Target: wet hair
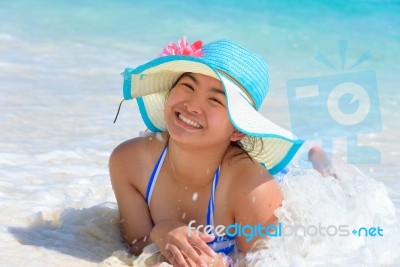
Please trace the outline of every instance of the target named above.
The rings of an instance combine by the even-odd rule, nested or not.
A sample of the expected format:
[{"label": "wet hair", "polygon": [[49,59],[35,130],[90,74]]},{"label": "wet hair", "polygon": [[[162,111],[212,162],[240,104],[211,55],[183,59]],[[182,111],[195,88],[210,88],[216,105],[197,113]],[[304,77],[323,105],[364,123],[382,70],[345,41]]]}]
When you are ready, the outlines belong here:
[{"label": "wet hair", "polygon": [[231,141],[227,150],[225,154],[229,151],[229,148],[237,148],[241,151],[232,155],[228,158],[228,162],[231,162],[234,158],[239,157],[241,158],[239,159],[247,158],[254,162],[254,157],[255,157],[261,154],[264,148],[264,144],[262,138],[258,137],[250,136],[246,135],[242,140],[238,141]]},{"label": "wet hair", "polygon": [[[224,159],[232,147],[233,148],[238,148],[239,152],[233,154],[227,159],[229,164],[234,158],[241,157],[238,159],[250,159],[254,164],[254,160],[253,158],[261,154],[264,148],[264,144],[262,138],[258,137],[250,136],[246,135],[242,140],[236,141],[231,141],[228,147],[223,156]],[[165,98],[165,102],[166,102],[172,90],[178,83],[183,76],[191,72],[185,72],[179,76],[177,80],[173,83],[171,87],[167,92]],[[169,133],[168,135],[168,141],[169,139]]]}]

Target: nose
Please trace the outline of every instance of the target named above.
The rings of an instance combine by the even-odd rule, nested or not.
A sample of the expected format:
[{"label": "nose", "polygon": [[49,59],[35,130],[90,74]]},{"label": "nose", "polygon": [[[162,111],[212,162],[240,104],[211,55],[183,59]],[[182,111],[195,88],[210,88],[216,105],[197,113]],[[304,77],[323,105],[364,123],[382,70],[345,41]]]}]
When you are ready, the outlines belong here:
[{"label": "nose", "polygon": [[184,105],[188,112],[192,113],[201,114],[202,112],[201,101],[199,97],[193,96],[191,98],[186,100],[184,103]]}]

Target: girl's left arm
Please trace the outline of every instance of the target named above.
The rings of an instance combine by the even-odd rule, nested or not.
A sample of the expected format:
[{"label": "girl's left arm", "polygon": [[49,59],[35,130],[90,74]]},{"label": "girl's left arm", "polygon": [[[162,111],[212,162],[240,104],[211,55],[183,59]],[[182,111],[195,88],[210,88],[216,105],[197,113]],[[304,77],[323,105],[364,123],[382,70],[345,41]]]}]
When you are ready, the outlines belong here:
[{"label": "girl's left arm", "polygon": [[247,177],[241,186],[237,187],[236,190],[241,192],[236,192],[235,211],[235,221],[241,225],[244,232],[241,236],[237,237],[237,244],[240,251],[244,253],[248,252],[253,246],[255,242],[266,236],[265,228],[269,225],[277,225],[278,221],[275,215],[274,211],[282,205],[282,194],[276,181],[265,169],[262,171],[257,171],[251,178]]}]

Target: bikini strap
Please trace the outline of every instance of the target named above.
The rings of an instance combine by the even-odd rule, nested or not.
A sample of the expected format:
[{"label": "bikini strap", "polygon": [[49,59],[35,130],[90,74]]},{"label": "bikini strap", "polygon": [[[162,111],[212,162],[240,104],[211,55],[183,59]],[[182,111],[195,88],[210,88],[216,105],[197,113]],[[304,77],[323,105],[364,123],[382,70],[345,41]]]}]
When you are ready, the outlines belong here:
[{"label": "bikini strap", "polygon": [[167,146],[165,146],[153,170],[149,180],[146,192],[146,202],[149,207],[150,207],[150,202],[154,188],[155,185],[164,160],[166,155],[167,150]]},{"label": "bikini strap", "polygon": [[220,167],[218,167],[215,173],[211,189],[211,193],[209,202],[208,206],[207,215],[207,225],[214,225],[214,211],[215,195],[216,187],[218,183],[220,172]]}]

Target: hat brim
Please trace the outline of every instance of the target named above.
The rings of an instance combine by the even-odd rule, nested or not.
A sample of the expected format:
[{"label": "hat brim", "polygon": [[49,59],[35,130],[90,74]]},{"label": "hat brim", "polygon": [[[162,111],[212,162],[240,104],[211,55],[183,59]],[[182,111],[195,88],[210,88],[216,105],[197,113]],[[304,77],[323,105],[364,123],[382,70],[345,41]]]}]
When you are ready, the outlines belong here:
[{"label": "hat brim", "polygon": [[124,73],[124,98],[129,99],[136,98],[138,103],[140,112],[145,123],[149,130],[153,132],[161,132],[166,131],[164,119],[164,114],[165,98],[168,91],[182,74],[188,72],[203,74],[220,80],[224,87],[228,109],[229,117],[234,127],[241,132],[249,136],[259,137],[263,139],[264,148],[262,152],[252,155],[265,166],[271,174],[276,174],[286,166],[293,157],[303,142],[291,133],[261,115],[253,106],[250,100],[240,87],[226,76],[199,58],[184,56],[166,56],[151,61],[134,69],[127,68]]}]

